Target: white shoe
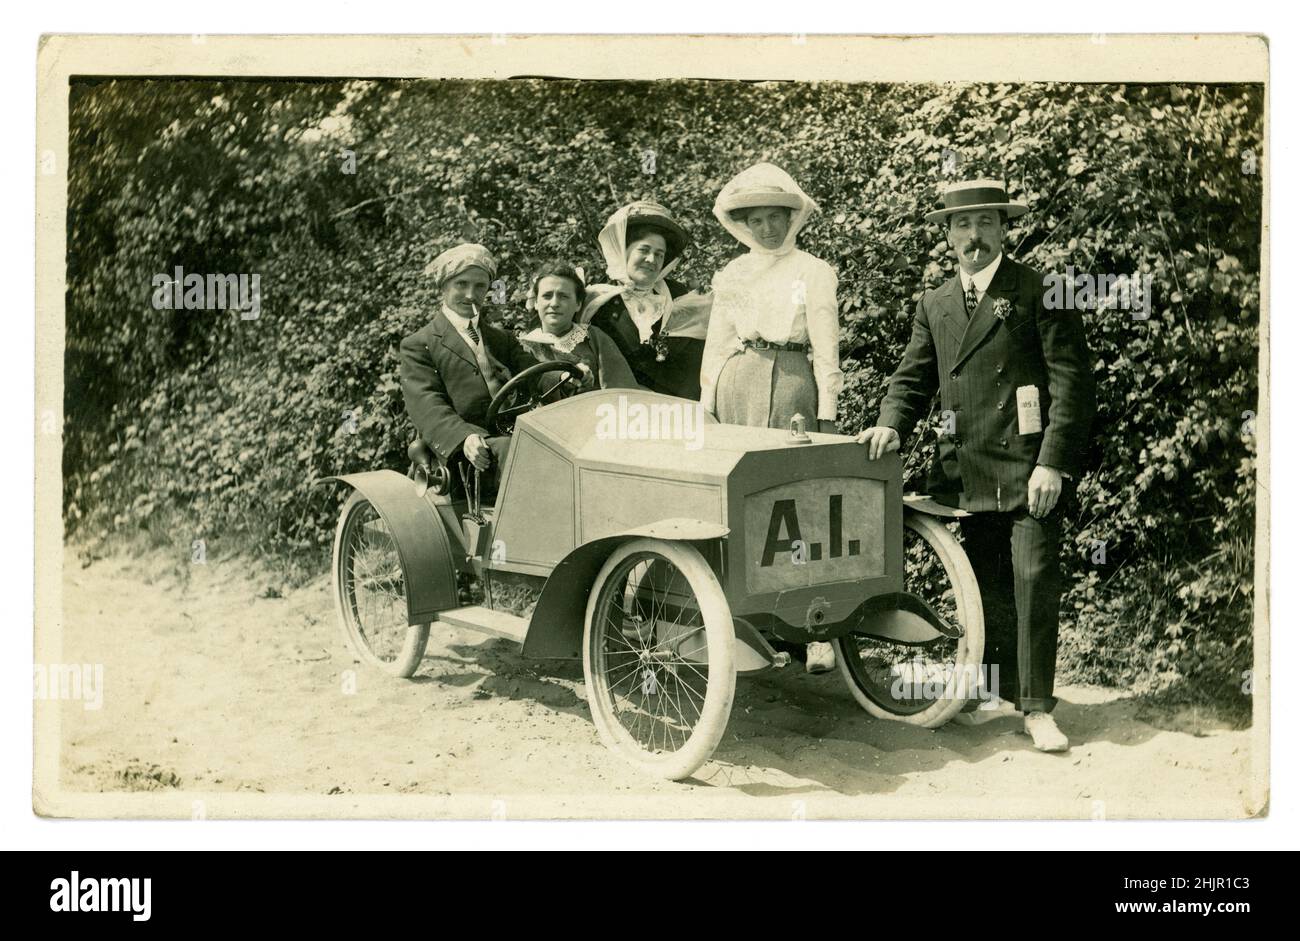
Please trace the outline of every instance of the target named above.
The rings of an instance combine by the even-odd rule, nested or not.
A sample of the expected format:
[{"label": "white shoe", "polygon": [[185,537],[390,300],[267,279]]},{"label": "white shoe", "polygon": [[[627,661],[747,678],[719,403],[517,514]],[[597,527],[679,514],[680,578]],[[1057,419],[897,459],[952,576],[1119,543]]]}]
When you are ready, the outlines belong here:
[{"label": "white shoe", "polygon": [[811,673],[823,673],[834,669],[835,665],[834,651],[832,645],[827,642],[814,642],[808,644],[806,648],[806,672]]},{"label": "white shoe", "polygon": [[1026,713],[1024,720],[1024,730],[1032,739],[1036,749],[1046,752],[1062,752],[1069,749],[1069,740],[1060,730],[1050,714],[1039,711]]},{"label": "white shoe", "polygon": [[655,622],[638,617],[629,617],[624,619],[620,632],[623,638],[635,648],[643,647],[653,642],[655,630]]},{"label": "white shoe", "polygon": [[970,700],[964,708],[953,718],[957,723],[966,726],[977,726],[1011,714],[1015,712],[1014,705],[996,696],[984,701]]}]

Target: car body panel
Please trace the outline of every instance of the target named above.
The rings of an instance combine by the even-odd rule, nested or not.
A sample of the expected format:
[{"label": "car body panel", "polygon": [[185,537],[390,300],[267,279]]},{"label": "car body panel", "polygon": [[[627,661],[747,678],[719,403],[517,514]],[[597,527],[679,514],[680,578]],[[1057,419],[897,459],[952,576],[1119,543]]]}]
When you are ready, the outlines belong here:
[{"label": "car body panel", "polygon": [[543,581],[524,652],[536,657],[577,656],[588,591],[599,567],[621,541],[640,536],[691,543],[702,551],[718,578],[734,615],[793,640],[833,637],[850,630],[868,598],[902,591],[902,522],[901,463],[895,453],[868,462],[852,437],[815,433],[799,437],[786,430],[720,424],[695,402],[638,390],[601,390],[566,399],[519,416],[497,497],[472,545],[465,541],[457,511],[443,498],[421,497],[412,482],[391,470],[339,477],[370,497],[396,536],[406,572],[410,613],[421,618],[457,605],[456,571],[510,573]]},{"label": "car body panel", "polygon": [[[637,390],[604,390],[570,398],[520,416],[497,503],[490,568],[554,576],[575,587],[594,574],[583,547],[613,538],[655,532],[658,538],[724,539],[715,551],[716,570],[735,615],[774,615],[798,635],[818,636],[846,620],[870,596],[902,590],[902,532],[901,463],[893,453],[875,462],[865,461],[862,448],[847,436],[812,433],[801,439],[784,430],[719,424],[698,403]],[[662,525],[673,519],[688,519],[703,530],[671,535]]]},{"label": "car body panel", "polygon": [[545,581],[539,600],[533,610],[524,649],[525,656],[539,658],[580,659],[587,603],[594,580],[601,567],[618,545],[631,539],[644,538],[689,542],[697,548],[714,569],[718,569],[722,541],[727,535],[726,528],[706,521],[675,518],[604,537],[581,546],[568,555]]}]

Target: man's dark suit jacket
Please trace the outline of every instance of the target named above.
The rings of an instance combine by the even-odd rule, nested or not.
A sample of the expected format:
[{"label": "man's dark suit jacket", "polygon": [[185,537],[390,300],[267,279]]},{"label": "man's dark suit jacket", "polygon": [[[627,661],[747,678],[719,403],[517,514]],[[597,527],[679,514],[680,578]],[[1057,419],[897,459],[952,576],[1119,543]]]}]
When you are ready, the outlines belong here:
[{"label": "man's dark suit jacket", "polygon": [[[484,427],[491,396],[474,353],[440,309],[429,324],[404,339],[400,345],[400,377],[406,410],[419,434],[445,460],[450,460],[470,434],[479,434],[485,439],[494,434]],[[514,375],[535,363],[512,333],[487,323],[480,316],[478,328],[491,355]]]},{"label": "man's dark suit jacket", "polygon": [[[960,276],[925,294],[917,304],[911,338],[883,403],[878,424],[894,428],[904,440],[927,413],[936,390],[943,410],[955,413],[955,435],[941,435],[929,482],[930,492],[943,501],[973,511],[1010,511],[1027,507],[1027,483],[1036,463],[1079,477],[1095,411],[1095,384],[1081,316],[1076,310],[1048,310],[1043,305],[1045,290],[1041,274],[1004,256],[985,295],[968,322]],[[1024,435],[1018,433],[1016,389],[1026,385],[1038,386],[1043,432]],[[998,297],[1011,301],[1011,310],[1004,323],[994,312]]]}]

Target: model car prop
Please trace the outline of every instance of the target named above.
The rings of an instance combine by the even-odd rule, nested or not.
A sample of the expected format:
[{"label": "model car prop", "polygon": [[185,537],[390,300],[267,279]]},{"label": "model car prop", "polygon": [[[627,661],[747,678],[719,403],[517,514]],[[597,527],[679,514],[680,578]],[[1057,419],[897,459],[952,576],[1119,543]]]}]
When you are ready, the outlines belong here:
[{"label": "model car prop", "polygon": [[983,609],[971,567],[949,525],[956,512],[922,497],[903,497],[898,454],[868,462],[863,448],[846,436],[720,424],[693,402],[636,390],[594,391],[546,404],[556,390],[540,386],[578,371],[546,363],[519,374],[494,398],[488,418],[494,430],[514,432],[494,505],[482,505],[472,468],[439,464],[420,441],[412,445],[409,474],[385,470],[334,477],[353,488],[338,521],[333,554],[334,592],[343,629],[357,658],[397,677],[410,677],[419,667],[431,631],[437,624],[472,629],[519,642],[526,657],[582,659],[589,709],[602,742],[625,759],[657,777],[684,779],[708,759],[724,735],[737,678],[788,664],[771,642],[833,641],[839,670],[857,702],[873,716],[933,727],[944,723],[974,697],[983,647]]}]

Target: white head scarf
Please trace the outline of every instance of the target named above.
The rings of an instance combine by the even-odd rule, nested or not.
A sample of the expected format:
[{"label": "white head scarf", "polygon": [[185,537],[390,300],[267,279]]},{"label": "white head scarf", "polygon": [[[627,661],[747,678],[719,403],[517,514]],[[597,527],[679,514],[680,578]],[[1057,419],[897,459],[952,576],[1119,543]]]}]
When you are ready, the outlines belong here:
[{"label": "white head scarf", "polygon": [[[673,299],[665,278],[680,262],[680,252],[662,268],[654,285],[648,289],[641,289],[633,284],[627,272],[627,228],[639,224],[643,216],[657,216],[671,220],[668,210],[655,203],[640,201],[621,207],[607,221],[598,236],[598,243],[606,262],[607,273],[614,284],[595,284],[587,286],[587,299],[579,318],[582,323],[589,323],[596,312],[613,297],[623,296],[644,343],[654,322],[662,320],[661,329],[674,335],[703,339],[706,335],[710,296],[693,294]],[[657,225],[653,218],[646,218],[645,225]]]},{"label": "white head scarf", "polygon": [[[794,250],[796,236],[808,219],[819,207],[784,170],[770,163],[763,162],[744,170],[725,185],[715,201],[714,215],[730,234],[750,249],[751,254],[779,258]],[[732,218],[731,211],[758,206],[782,206],[791,209],[790,224],[782,245],[774,250],[761,245],[745,223]]]},{"label": "white head scarf", "polygon": [[[598,243],[606,262],[607,273],[613,281],[629,285],[632,281],[627,272],[627,247],[626,237],[630,219],[636,224],[635,217],[656,216],[671,220],[668,210],[656,203],[640,201],[622,207],[610,217],[598,236]],[[680,252],[660,270],[656,288],[680,260]],[[647,219],[645,224],[654,225],[653,219]],[[671,249],[672,242],[667,241]]]}]

